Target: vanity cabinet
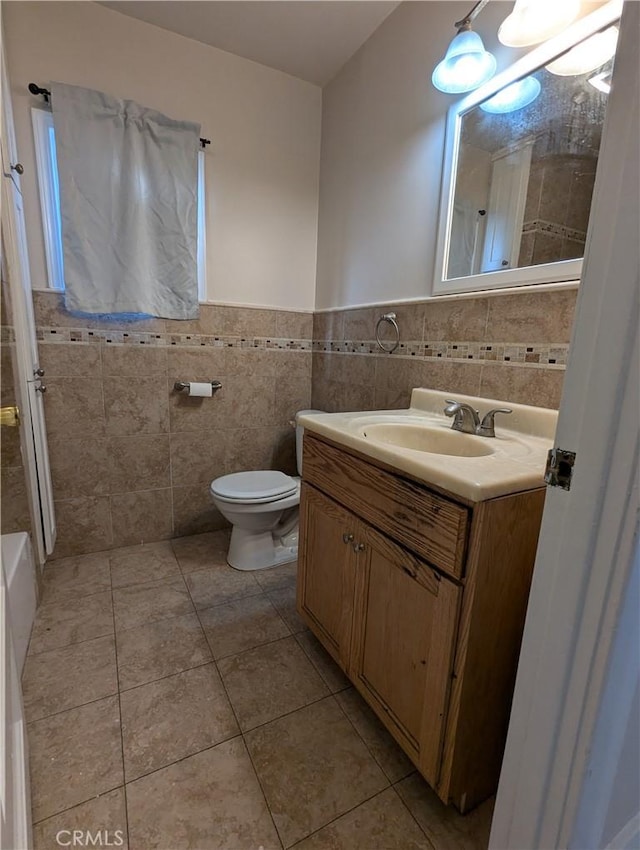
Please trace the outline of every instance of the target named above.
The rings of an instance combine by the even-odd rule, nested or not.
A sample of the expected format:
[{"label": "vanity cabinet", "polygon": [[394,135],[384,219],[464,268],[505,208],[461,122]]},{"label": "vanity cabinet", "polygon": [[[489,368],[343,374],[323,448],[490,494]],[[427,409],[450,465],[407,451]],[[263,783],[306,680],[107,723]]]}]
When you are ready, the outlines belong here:
[{"label": "vanity cabinet", "polygon": [[544,488],[477,503],[468,503],[397,473],[370,459],[307,432],[304,438],[298,585],[298,612],[444,802],[452,802],[463,812],[492,794],[497,786],[544,497]]}]

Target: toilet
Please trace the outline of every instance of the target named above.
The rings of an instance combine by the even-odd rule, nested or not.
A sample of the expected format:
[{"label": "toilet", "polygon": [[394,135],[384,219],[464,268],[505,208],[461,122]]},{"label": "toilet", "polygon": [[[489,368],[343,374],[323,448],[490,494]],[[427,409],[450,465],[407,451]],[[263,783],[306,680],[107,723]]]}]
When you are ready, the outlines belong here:
[{"label": "toilet", "polygon": [[[300,478],[289,476],[279,471],[259,470],[231,474],[219,477],[211,482],[210,490],[214,503],[220,512],[233,526],[227,560],[228,564],[238,570],[255,570],[264,569],[295,561],[298,553],[298,528],[300,493]],[[299,415],[324,412],[317,410],[303,410],[296,413],[296,454],[298,475],[302,470],[302,457],[303,427],[297,424]]]}]

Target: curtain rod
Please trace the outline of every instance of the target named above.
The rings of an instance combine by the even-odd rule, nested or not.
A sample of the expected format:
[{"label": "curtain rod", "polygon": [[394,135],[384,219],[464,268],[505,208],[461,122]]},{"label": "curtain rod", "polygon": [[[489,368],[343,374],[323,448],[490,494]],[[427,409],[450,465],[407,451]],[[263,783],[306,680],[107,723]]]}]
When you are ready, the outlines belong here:
[{"label": "curtain rod", "polygon": [[[29,92],[34,95],[42,95],[46,103],[50,102],[51,93],[48,89],[41,87],[34,83],[29,83],[28,88]],[[212,140],[200,137],[199,141],[202,148],[206,148],[207,145],[211,144],[211,141]]]}]

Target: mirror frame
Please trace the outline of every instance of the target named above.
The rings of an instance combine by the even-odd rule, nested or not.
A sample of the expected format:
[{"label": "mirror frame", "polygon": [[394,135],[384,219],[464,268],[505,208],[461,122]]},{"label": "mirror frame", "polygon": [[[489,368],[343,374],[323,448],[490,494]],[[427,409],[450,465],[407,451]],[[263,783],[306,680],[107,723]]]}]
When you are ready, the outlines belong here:
[{"label": "mirror frame", "polygon": [[[622,10],[622,0],[612,0],[590,14],[580,19],[559,35],[545,42],[523,56],[482,86],[451,106],[447,114],[438,225],[434,280],[432,295],[441,295],[529,285],[579,281],[583,262],[582,258],[471,275],[464,277],[445,279],[446,264],[449,250],[461,126],[464,114],[504,87],[544,66],[559,55],[566,52],[578,42],[619,21]],[[597,176],[594,194],[598,187]]]}]

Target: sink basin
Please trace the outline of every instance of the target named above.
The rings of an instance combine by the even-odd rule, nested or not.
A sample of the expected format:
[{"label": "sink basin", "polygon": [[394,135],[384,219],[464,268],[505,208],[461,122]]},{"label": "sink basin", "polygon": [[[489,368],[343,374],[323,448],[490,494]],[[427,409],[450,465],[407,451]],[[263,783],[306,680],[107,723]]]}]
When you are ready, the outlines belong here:
[{"label": "sink basin", "polygon": [[374,423],[360,428],[360,435],[370,441],[394,446],[404,449],[442,455],[471,458],[488,456],[495,453],[491,445],[489,439],[446,429],[414,424],[388,423]]}]

